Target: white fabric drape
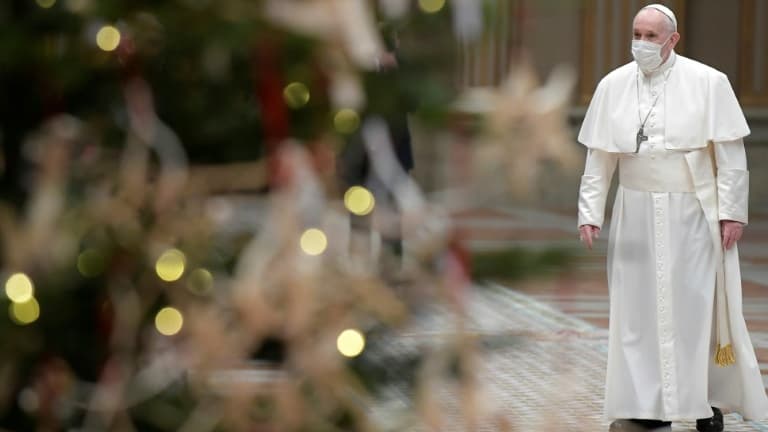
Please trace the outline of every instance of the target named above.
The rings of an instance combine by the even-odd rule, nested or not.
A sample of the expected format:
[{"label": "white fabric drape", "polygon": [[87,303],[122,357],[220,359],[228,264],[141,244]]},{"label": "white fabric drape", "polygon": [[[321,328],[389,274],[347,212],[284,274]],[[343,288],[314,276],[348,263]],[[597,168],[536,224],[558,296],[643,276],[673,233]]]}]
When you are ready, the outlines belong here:
[{"label": "white fabric drape", "polygon": [[608,368],[605,398],[605,415],[610,418],[640,418],[674,420],[694,419],[711,416],[706,380],[710,361],[710,339],[715,281],[714,256],[707,223],[694,193],[660,193],[630,190],[620,186],[617,191],[609,240],[608,276],[610,291],[610,326]]}]

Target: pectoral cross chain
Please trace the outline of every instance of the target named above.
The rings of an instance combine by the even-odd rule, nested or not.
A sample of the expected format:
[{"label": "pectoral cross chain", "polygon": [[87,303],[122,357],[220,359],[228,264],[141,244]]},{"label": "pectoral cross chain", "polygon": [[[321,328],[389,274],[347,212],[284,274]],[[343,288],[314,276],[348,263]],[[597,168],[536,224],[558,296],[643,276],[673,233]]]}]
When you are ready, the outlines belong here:
[{"label": "pectoral cross chain", "polygon": [[649,137],[644,134],[644,127],[657,103],[660,97],[666,90],[666,84],[672,70],[671,68],[666,72],[663,84],[664,91],[657,94],[644,118],[642,120],[640,109],[640,95],[639,72],[639,67],[636,73],[636,79],[635,81],[637,93],[638,115],[639,129],[636,135],[636,148],[635,153],[639,153],[640,147],[643,142],[648,141]]},{"label": "pectoral cross chain", "polygon": [[645,127],[641,126],[638,131],[636,137],[636,149],[635,153],[638,153],[641,143],[648,140],[648,136],[644,134],[644,128]]}]

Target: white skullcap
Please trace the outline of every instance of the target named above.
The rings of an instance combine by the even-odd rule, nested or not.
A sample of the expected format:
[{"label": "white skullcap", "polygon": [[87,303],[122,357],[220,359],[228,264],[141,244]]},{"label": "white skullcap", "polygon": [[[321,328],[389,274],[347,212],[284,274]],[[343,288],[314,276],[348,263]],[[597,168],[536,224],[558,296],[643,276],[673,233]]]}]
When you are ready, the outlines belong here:
[{"label": "white skullcap", "polygon": [[675,32],[677,29],[677,21],[675,15],[672,10],[665,6],[660,4],[651,4],[644,7],[642,9],[652,8],[657,10],[665,15],[670,19],[673,24]]}]

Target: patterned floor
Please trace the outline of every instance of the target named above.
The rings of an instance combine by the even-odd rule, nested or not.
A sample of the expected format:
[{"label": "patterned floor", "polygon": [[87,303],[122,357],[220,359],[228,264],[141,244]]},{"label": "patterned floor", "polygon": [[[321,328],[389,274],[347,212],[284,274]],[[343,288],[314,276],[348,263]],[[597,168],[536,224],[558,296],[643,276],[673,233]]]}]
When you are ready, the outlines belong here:
[{"label": "patterned floor", "polygon": [[[455,215],[456,225],[472,250],[490,250],[521,246],[533,249],[566,248],[577,251],[573,265],[553,278],[525,282],[500,280],[489,283],[478,282],[467,300],[467,329],[482,341],[482,355],[475,367],[483,391],[474,405],[485,421],[478,424],[466,424],[459,401],[459,383],[450,380],[429,391],[440,400],[440,410],[448,419],[431,428],[412,428],[413,393],[404,383],[384,389],[379,403],[369,408],[383,431],[486,431],[493,432],[606,431],[609,425],[601,418],[607,349],[608,295],[605,272],[605,254],[608,225],[593,251],[584,251],[577,239],[575,212],[546,211],[517,208],[472,210]],[[765,380],[768,384],[768,211],[753,210],[751,222],[740,245],[744,283],[744,311]],[[388,363],[441,349],[456,320],[447,310],[432,307],[407,331],[366,350],[381,361],[383,370],[399,370]],[[745,422],[734,413],[726,416],[726,431],[768,431],[768,422]],[[673,431],[695,431],[694,423],[675,423]]]},{"label": "patterned floor", "polygon": [[[447,419],[438,428],[442,431],[496,431],[503,430],[493,420],[492,412],[499,412],[511,420],[516,431],[606,431],[609,424],[601,418],[603,381],[607,352],[607,331],[562,311],[543,301],[500,285],[476,287],[469,302],[468,330],[486,341],[479,366],[482,391],[486,396],[482,403],[486,421],[476,425],[467,425],[458,403],[456,386],[446,385],[437,389]],[[415,352],[434,349],[453,322],[450,313],[436,308],[423,315],[421,320],[412,329],[379,348],[375,354],[383,359],[409,356]],[[389,430],[404,430],[391,422],[407,409],[408,391],[403,388],[391,388],[386,392],[387,400],[377,412],[377,418]],[[736,414],[725,415],[727,431],[768,431],[768,423],[745,422]],[[695,431],[694,422],[674,423],[672,431]]]},{"label": "patterned floor", "polygon": [[[503,283],[490,290],[479,289],[471,303],[473,324],[478,332],[489,334],[511,334],[529,332],[539,337],[526,337],[524,345],[489,351],[486,366],[489,391],[519,423],[519,430],[606,430],[606,424],[600,419],[607,342],[608,300],[604,266],[607,235],[603,235],[593,251],[579,251],[575,264],[555,279]],[[579,247],[573,214],[516,209],[482,209],[457,215],[458,224],[473,249],[488,250],[518,245],[534,248],[562,247],[569,248]],[[745,316],[763,373],[764,381],[768,384],[768,212],[753,212],[752,219],[739,246],[742,258]],[[736,414],[726,415],[727,431],[768,431],[768,423],[744,423]],[[696,430],[692,424],[675,424],[674,430]]]},{"label": "patterned floor", "polygon": [[[465,232],[473,248],[490,249],[517,244],[535,248],[557,247],[578,248],[575,217],[548,212],[515,209],[501,210],[496,209],[471,212],[460,216],[460,225]],[[608,303],[605,264],[608,224],[604,228],[604,234],[591,252],[581,248],[574,267],[556,280],[547,282],[538,281],[514,287],[571,315],[585,320],[600,328],[608,328]],[[742,266],[744,305],[745,315],[764,375],[768,375],[768,212],[753,212],[751,220],[739,245]]]}]

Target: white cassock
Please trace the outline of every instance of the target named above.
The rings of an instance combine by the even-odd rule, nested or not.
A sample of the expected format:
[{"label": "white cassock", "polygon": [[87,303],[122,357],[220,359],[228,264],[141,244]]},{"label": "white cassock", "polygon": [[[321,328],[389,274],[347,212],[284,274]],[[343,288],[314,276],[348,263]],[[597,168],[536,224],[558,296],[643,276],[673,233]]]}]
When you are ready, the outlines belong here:
[{"label": "white cassock", "polygon": [[[619,185],[614,203],[608,253],[608,277],[610,296],[609,352],[605,397],[605,415],[608,419],[631,418],[670,420],[688,420],[713,416],[710,406],[741,413],[748,420],[768,417],[768,399],[742,314],[740,272],[736,247],[724,252],[720,244],[719,220],[732,220],[747,223],[748,177],[743,139],[750,131],[725,74],[673,52],[661,69],[646,77],[633,62],[616,69],[599,82],[577,140],[589,148],[579,196],[579,224],[602,226],[606,198],[615,167],[619,168]],[[732,344],[735,364],[723,367],[714,363],[717,344]],[[637,130],[649,112],[643,132],[648,138],[637,145]]]}]

